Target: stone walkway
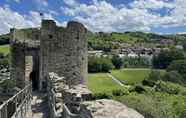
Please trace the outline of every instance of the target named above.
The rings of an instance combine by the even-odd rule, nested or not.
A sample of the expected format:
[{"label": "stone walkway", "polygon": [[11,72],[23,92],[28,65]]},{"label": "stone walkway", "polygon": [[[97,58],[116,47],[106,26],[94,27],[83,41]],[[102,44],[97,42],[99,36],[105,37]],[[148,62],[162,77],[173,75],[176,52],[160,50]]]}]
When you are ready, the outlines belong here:
[{"label": "stone walkway", "polygon": [[48,118],[49,117],[48,115],[49,109],[48,111],[48,106],[46,105],[48,105],[46,101],[46,95],[42,93],[37,92],[33,92],[32,108],[32,117],[30,118]]}]

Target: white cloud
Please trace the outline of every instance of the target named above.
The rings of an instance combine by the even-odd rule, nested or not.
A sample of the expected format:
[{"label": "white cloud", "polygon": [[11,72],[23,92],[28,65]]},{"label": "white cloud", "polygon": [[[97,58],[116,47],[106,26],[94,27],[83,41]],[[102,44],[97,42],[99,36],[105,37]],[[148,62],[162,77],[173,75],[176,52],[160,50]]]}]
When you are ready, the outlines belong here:
[{"label": "white cloud", "polygon": [[74,7],[78,5],[78,3],[74,0],[63,0],[63,2],[67,5],[71,7]]},{"label": "white cloud", "polygon": [[129,5],[133,8],[148,9],[153,9],[156,10],[154,9],[168,8],[173,8],[173,5],[171,3],[167,2],[165,1],[167,0],[136,0]]},{"label": "white cloud", "polygon": [[18,28],[18,29],[22,28],[35,27],[39,27],[42,19],[50,19],[55,20],[58,25],[64,25],[62,22],[62,24],[54,19],[52,15],[50,14],[44,14],[42,17],[39,12],[34,11],[30,11],[29,14],[25,15],[20,14],[17,12],[13,11],[7,6],[4,7],[0,7],[0,34],[4,34],[9,32],[10,28]]},{"label": "white cloud", "polygon": [[[150,30],[149,25],[155,21],[153,20],[157,18],[157,17],[151,14],[149,14],[147,10],[134,8],[135,9],[128,9],[124,7],[122,8],[117,8],[113,6],[105,1],[100,1],[102,2],[95,1],[96,4],[91,5],[81,4],[78,7],[74,8],[68,8],[65,10],[69,15],[74,16],[75,19],[81,22],[87,26],[90,30],[95,31],[103,31],[108,32],[117,31],[136,30],[143,30],[147,31]],[[150,19],[147,23],[146,18]],[[77,15],[80,14],[82,15]]]},{"label": "white cloud", "polygon": [[8,7],[3,7],[5,8],[0,7],[0,28],[1,26],[0,34],[4,33],[8,33],[9,32],[9,28],[15,27],[18,28],[23,28],[27,26],[31,26],[32,25],[30,21],[26,21],[24,17],[25,16],[23,16],[16,12],[11,11]]},{"label": "white cloud", "polygon": [[[130,3],[129,5],[130,7],[123,5],[119,7],[114,6],[110,3],[103,1],[93,0],[93,4],[89,5],[85,4],[81,4],[76,2],[76,7],[67,7],[63,9],[64,13],[72,17],[76,20],[86,25],[90,30],[95,31],[104,31],[106,32],[119,31],[117,32],[130,31],[138,30],[143,31],[149,31],[154,27],[173,27],[186,26],[186,0],[175,0],[171,2],[172,1],[164,0],[136,0]],[[160,15],[160,13],[153,13],[149,10],[159,10],[163,8],[168,9],[169,11],[170,12],[164,15]]]}]

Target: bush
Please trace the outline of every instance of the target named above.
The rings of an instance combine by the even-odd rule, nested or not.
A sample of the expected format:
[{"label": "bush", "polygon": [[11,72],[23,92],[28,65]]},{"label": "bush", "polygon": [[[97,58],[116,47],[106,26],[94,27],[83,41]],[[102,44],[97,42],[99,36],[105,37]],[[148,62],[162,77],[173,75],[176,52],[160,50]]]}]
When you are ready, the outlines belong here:
[{"label": "bush", "polygon": [[183,84],[184,80],[182,76],[176,71],[169,71],[171,72],[167,72],[162,78],[163,81],[173,82],[174,83]]},{"label": "bush", "polygon": [[173,61],[169,66],[167,69],[167,71],[176,71],[182,75],[182,76],[185,80],[186,82],[186,60],[176,60],[178,61]]},{"label": "bush", "polygon": [[123,90],[119,89],[115,90],[113,90],[112,93],[113,96],[119,96],[128,95],[129,93],[128,89]]},{"label": "bush", "polygon": [[113,66],[111,60],[108,58],[103,58],[93,57],[89,57],[88,68],[88,72],[91,72],[89,73],[94,72],[109,72],[109,70],[113,69]]},{"label": "bush", "polygon": [[146,86],[153,87],[156,83],[154,81],[150,80],[143,80],[142,83],[145,87]]},{"label": "bush", "polygon": [[141,85],[136,85],[134,89],[136,91],[134,92],[141,93],[142,93],[146,91],[144,87]]},{"label": "bush", "polygon": [[146,90],[144,87],[145,86],[140,85],[136,85],[134,86],[129,89],[129,92],[133,92],[140,93],[140,94],[147,91]]},{"label": "bush", "polygon": [[181,94],[182,92],[186,90],[185,88],[178,84],[176,84],[168,82],[158,81],[160,82],[157,82],[155,89],[156,91],[161,92],[167,93],[170,94]]}]

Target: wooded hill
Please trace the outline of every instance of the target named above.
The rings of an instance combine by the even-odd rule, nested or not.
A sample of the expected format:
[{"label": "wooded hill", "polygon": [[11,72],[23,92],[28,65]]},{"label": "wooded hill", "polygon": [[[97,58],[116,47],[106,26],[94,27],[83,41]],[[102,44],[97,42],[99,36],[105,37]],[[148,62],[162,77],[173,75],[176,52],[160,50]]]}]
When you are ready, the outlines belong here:
[{"label": "wooded hill", "polygon": [[[162,39],[174,40],[174,41],[178,43],[178,42],[182,42],[182,41],[186,40],[186,34],[182,34],[166,35],[162,35],[153,33],[135,32],[129,32],[119,33],[115,32],[111,33],[102,33],[104,32],[92,33],[90,31],[88,38],[89,47],[90,46],[94,46],[99,45],[101,46],[105,45],[105,46],[109,45],[114,42],[123,43],[127,43],[131,44],[138,43],[151,43],[156,42]],[[7,44],[9,43],[9,34],[3,34],[5,35],[0,35],[0,45]],[[28,32],[30,32],[30,29],[28,29]],[[117,45],[116,46],[117,48]]]}]

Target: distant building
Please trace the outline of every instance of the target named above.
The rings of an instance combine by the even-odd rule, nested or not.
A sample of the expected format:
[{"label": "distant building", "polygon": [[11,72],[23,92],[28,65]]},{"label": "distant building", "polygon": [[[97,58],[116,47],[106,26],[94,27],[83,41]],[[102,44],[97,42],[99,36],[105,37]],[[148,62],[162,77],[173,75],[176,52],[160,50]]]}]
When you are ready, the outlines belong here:
[{"label": "distant building", "polygon": [[181,45],[176,45],[176,49],[178,49],[183,50],[183,46]]},{"label": "distant building", "polygon": [[93,56],[100,57],[104,54],[102,50],[96,50],[92,51],[88,51],[88,54],[89,56]]}]

